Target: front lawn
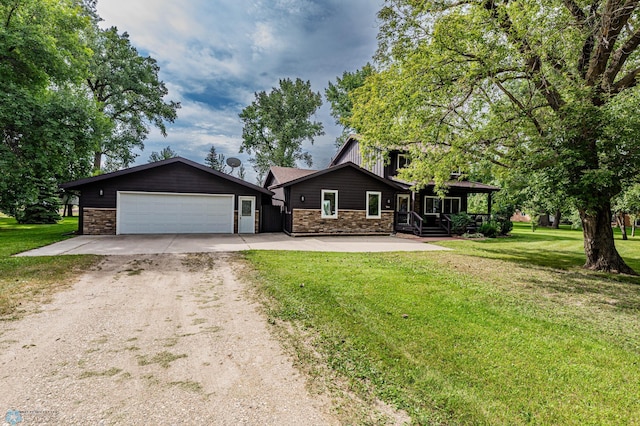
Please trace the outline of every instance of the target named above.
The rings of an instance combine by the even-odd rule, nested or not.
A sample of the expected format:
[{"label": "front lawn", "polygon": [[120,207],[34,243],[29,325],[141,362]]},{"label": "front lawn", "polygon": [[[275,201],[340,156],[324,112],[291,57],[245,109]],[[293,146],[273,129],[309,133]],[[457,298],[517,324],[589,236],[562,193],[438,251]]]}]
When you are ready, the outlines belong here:
[{"label": "front lawn", "polygon": [[[245,256],[256,269],[255,280],[272,322],[289,334],[290,344],[296,348],[298,358],[312,372],[318,358],[360,395],[376,397],[406,411],[418,424],[631,424],[640,420],[640,286],[637,278],[608,276],[584,271],[578,267],[582,264],[580,231],[539,229],[534,233],[522,226],[517,226],[513,238],[481,241],[449,241],[443,244],[456,249],[452,252],[364,254],[279,252],[250,252]],[[640,245],[634,241],[616,243],[630,265],[640,270]]]},{"label": "front lawn", "polygon": [[72,282],[73,277],[84,270],[96,261],[96,257],[92,256],[28,257],[12,257],[12,255],[69,238],[69,234],[77,229],[78,223],[77,218],[66,218],[57,225],[20,225],[12,218],[0,217],[0,318],[7,319],[13,319],[20,316],[29,302],[45,300],[55,289],[68,285]]}]

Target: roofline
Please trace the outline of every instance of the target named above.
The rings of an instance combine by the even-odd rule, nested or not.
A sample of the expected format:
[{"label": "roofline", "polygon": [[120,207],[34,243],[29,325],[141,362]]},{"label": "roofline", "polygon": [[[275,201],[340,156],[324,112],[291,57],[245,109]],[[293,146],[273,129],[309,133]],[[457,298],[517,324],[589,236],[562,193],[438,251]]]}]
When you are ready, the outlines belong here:
[{"label": "roofline", "polygon": [[195,168],[221,178],[231,181],[235,183],[255,190],[268,195],[274,195],[269,190],[235,177],[182,157],[176,157],[168,159],[136,166],[121,170],[96,176],[81,179],[61,184],[60,187],[64,189],[71,189],[109,179],[127,175],[166,165],[177,163],[181,163]]},{"label": "roofline", "polygon": [[337,160],[347,148],[347,146],[352,142],[350,141],[359,142],[359,136],[356,134],[350,134],[347,138],[346,140],[338,150],[331,159],[331,160],[328,167],[331,167],[335,165],[335,160]]},{"label": "roofline", "polygon": [[355,169],[383,183],[400,190],[405,190],[404,188],[392,181],[381,177],[349,161],[335,166],[330,167],[285,183],[272,186],[269,188],[275,189],[293,185],[306,181],[343,168],[350,167]]}]

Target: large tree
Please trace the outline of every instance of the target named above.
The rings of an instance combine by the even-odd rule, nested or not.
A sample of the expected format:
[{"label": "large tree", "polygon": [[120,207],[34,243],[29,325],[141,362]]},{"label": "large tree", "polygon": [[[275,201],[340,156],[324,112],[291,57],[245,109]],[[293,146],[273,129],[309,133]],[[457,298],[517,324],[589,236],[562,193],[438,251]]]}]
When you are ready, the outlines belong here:
[{"label": "large tree", "polygon": [[331,106],[331,114],[334,118],[337,125],[342,126],[343,129],[341,135],[336,138],[336,146],[339,147],[343,145],[349,135],[357,131],[349,126],[353,106],[350,94],[356,89],[364,85],[366,78],[375,72],[373,66],[369,63],[354,72],[345,71],[342,76],[337,78],[335,84],[330,82],[325,91],[325,95]]},{"label": "large tree", "polygon": [[378,145],[410,148],[413,160],[405,176],[423,185],[433,178],[442,185],[451,171],[483,159],[519,173],[530,171],[547,174],[564,183],[567,199],[579,210],[584,232],[585,267],[594,270],[633,273],[616,251],[611,224],[611,200],[640,170],[640,115],[636,113],[640,98],[637,82],[640,71],[640,14],[637,1],[548,0],[543,2],[519,0],[435,1],[387,0],[378,15],[382,22],[378,57],[380,72],[372,75],[364,86],[356,91],[352,125],[362,132],[365,149]]},{"label": "large tree", "polygon": [[255,94],[255,101],[241,112],[240,117],[244,124],[243,131],[243,140],[240,151],[256,155],[250,160],[260,176],[264,176],[271,166],[295,167],[297,161],[302,161],[308,165],[312,166],[312,159],[309,153],[302,150],[302,144],[306,139],[313,143],[313,138],[324,134],[322,123],[310,120],[312,116],[322,104],[322,99],[320,93],[311,91],[310,81],[305,82],[298,78],[295,82],[288,79],[280,80],[278,88],[274,88],[268,93],[264,91]]},{"label": "large tree", "polygon": [[103,122],[95,106],[78,87],[86,75],[90,52],[81,35],[89,25],[89,21],[73,0],[20,0],[0,2],[0,129],[2,138],[0,144],[0,210],[22,221],[49,221],[55,219],[57,206],[52,197],[57,191],[57,182],[84,177],[90,170],[89,157],[95,143],[104,129]]},{"label": "large tree", "polygon": [[90,40],[93,52],[86,84],[91,91],[95,100],[110,122],[111,130],[96,146],[94,153],[94,170],[101,169],[103,156],[107,156],[110,162],[126,168],[135,158],[133,148],[143,148],[151,126],[158,128],[163,136],[166,136],[166,123],[175,121],[180,104],[172,101],[166,102],[164,98],[168,93],[166,86],[159,78],[159,66],[154,58],[141,56],[131,44],[127,33],[119,34],[117,28],[100,29],[95,22]]}]

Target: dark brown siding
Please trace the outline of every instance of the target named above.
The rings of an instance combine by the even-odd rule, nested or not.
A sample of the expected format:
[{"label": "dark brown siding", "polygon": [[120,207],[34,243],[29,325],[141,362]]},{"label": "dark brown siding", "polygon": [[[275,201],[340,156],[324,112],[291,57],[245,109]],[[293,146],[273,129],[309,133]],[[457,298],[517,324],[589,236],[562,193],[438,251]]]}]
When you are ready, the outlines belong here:
[{"label": "dark brown siding", "polygon": [[[271,200],[263,199],[263,194],[259,192],[181,163],[173,163],[167,165],[130,174],[116,177],[80,187],[81,193],[81,207],[116,208],[117,191],[165,192],[215,194],[235,194],[236,210],[237,208],[237,196],[256,196],[256,209],[260,209],[261,204],[270,204]],[[104,192],[100,197],[100,190]]]},{"label": "dark brown siding", "polygon": [[[291,207],[305,209],[320,209],[321,203],[321,190],[338,190],[338,209],[355,210],[366,210],[366,191],[375,191],[382,192],[382,210],[394,209],[396,189],[351,167],[346,167],[291,186]],[[301,202],[300,198],[304,194],[305,201]]]}]

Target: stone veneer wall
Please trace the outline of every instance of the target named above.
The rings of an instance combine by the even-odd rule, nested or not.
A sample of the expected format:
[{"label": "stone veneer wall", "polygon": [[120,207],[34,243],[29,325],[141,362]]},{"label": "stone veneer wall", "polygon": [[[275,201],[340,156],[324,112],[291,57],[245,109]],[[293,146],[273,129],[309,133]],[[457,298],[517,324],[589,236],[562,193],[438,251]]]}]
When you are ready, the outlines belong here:
[{"label": "stone veneer wall", "polygon": [[358,234],[381,233],[389,233],[393,232],[394,211],[382,211],[380,219],[366,219],[366,211],[362,210],[338,210],[338,219],[326,219],[321,217],[321,211],[313,209],[295,209],[293,212],[293,225],[292,234],[318,233],[321,234]]},{"label": "stone veneer wall", "polygon": [[[259,223],[260,211],[256,209],[255,214],[255,233],[259,233],[260,232]],[[238,211],[234,209],[234,234],[238,234]]]},{"label": "stone veneer wall", "polygon": [[116,235],[116,209],[84,208],[83,211],[83,227],[82,231],[84,235]]}]

